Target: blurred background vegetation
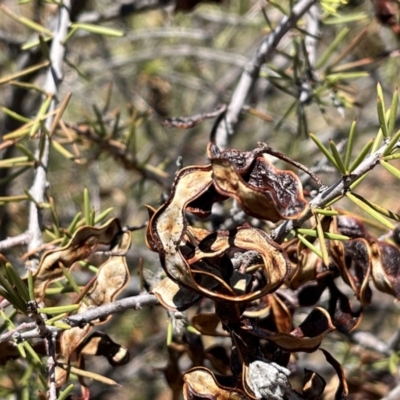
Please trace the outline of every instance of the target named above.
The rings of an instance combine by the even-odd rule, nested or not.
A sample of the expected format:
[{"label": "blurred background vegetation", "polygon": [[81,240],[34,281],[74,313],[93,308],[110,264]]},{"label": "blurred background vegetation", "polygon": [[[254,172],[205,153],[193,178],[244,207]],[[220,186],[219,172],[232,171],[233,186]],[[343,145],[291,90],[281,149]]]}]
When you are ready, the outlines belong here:
[{"label": "blurred background vegetation", "polygon": [[[148,219],[145,203],[158,208],[168,192],[179,163],[184,166],[207,163],[206,148],[214,120],[208,119],[189,129],[169,128],[161,123],[166,119],[210,112],[229,101],[246,64],[253,56],[259,44],[290,10],[292,2],[237,0],[210,2],[143,0],[132,2],[102,0],[73,2],[72,21],[77,24],[76,33],[68,39],[63,78],[57,97],[61,101],[72,94],[59,127],[54,133],[47,172],[47,197],[57,216],[57,225],[51,207],[43,210],[44,242],[48,243],[60,237],[55,225],[65,229],[84,207],[84,188],[88,189],[90,203],[97,215],[112,207],[112,214],[131,227],[141,227]],[[332,138],[342,150],[353,120],[357,119],[356,147],[360,149],[380,130],[376,107],[376,84],[380,81],[387,103],[399,81],[399,37],[394,25],[385,24],[379,16],[379,1],[355,1],[317,4],[314,56],[309,57],[305,34],[311,26],[307,16],[301,19],[297,29],[291,30],[265,64],[242,112],[229,146],[243,150],[255,149],[257,141],[262,141],[311,168],[330,186],[341,176],[326,163],[317,146],[307,136],[311,131],[325,144]],[[28,152],[35,152],[37,144],[30,135],[20,136],[19,145],[6,145],[12,134],[40,112],[46,68],[18,78],[24,86],[2,79],[46,60],[46,32],[39,38],[38,32],[12,17],[2,8],[0,12],[0,132],[2,136],[0,170],[0,239],[14,237],[27,231],[29,214],[26,191],[32,184],[34,164]],[[97,357],[87,361],[87,368],[115,379],[122,387],[91,383],[92,399],[171,399],[163,374],[167,356],[166,344],[167,312],[158,307],[116,315],[103,329],[131,351],[131,363],[116,369]],[[15,360],[0,367],[0,398],[36,398],[40,383],[35,372],[28,370],[25,360]],[[396,179],[381,170],[372,172],[359,188],[359,193],[395,212],[399,211]],[[371,331],[385,341],[399,323],[399,310],[390,297],[380,293],[381,302],[368,310],[361,329]],[[145,247],[143,229],[133,232],[133,244],[127,257],[132,279],[122,296],[137,295],[141,288],[137,277],[139,264],[155,272],[159,269],[159,257]],[[2,5],[19,17],[23,16],[50,30],[54,29],[57,2],[3,0]],[[326,347],[335,347],[336,357],[350,368],[369,369],[352,353],[350,343],[335,332],[328,338]],[[19,259],[27,249],[17,246],[2,250],[8,259],[23,267]],[[371,228],[377,236],[386,232],[376,225]],[[302,361],[305,366],[319,362],[311,357]],[[86,280],[84,270],[75,272],[77,279]],[[344,199],[337,207],[352,209]],[[398,375],[397,360],[390,373]],[[397,2],[393,4],[398,19]]]}]

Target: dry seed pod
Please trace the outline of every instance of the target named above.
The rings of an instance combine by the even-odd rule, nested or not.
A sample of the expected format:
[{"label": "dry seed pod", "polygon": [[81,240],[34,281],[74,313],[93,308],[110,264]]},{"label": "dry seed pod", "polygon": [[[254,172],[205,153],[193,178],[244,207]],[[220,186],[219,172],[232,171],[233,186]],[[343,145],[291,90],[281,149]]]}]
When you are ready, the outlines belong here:
[{"label": "dry seed pod", "polygon": [[261,155],[260,149],[249,152],[243,152],[231,149],[220,152],[214,144],[209,144],[208,155],[212,163],[213,179],[216,190],[222,195],[235,198],[247,214],[254,217],[276,222],[282,219],[298,219],[306,212],[307,203],[304,197],[300,180],[292,171],[281,171]]},{"label": "dry seed pod", "polygon": [[120,222],[116,219],[112,219],[101,227],[83,226],[77,230],[67,245],[59,249],[47,251],[42,257],[37,271],[34,276],[34,292],[36,301],[41,302],[45,296],[45,289],[50,283],[63,277],[63,268],[69,269],[76,261],[83,260],[89,256],[95,250],[98,245],[107,245],[111,244],[115,237],[121,230]]}]

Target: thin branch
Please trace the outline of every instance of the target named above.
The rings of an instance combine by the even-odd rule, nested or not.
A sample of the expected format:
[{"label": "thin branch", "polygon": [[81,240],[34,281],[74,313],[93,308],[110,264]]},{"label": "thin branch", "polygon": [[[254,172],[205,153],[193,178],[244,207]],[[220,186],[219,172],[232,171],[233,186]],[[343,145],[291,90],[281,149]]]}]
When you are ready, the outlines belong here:
[{"label": "thin branch", "polygon": [[307,64],[307,73],[306,78],[302,80],[299,96],[299,100],[302,105],[307,104],[311,100],[312,96],[312,83],[314,72],[314,68],[316,63],[318,38],[319,34],[319,24],[320,18],[319,9],[317,5],[313,5],[306,14],[307,34],[305,37],[304,42],[306,54]]},{"label": "thin branch", "polygon": [[291,29],[295,26],[297,22],[311,6],[315,4],[317,0],[301,0],[293,8],[290,15],[283,18],[277,28],[270,33],[258,48],[252,60],[248,62],[243,72],[240,80],[233,94],[224,119],[219,124],[216,134],[216,143],[219,148],[224,149],[227,147],[229,135],[233,134],[236,123],[237,124],[240,113],[247,98],[259,75],[262,64],[272,55],[280,41],[286,34]]},{"label": "thin branch", "polygon": [[[6,332],[6,333],[0,335],[0,343],[5,342],[11,339],[17,334],[17,335],[22,333],[21,332],[27,331],[31,331],[37,327],[36,323],[34,322],[25,322],[27,323],[22,323],[15,328]],[[38,334],[38,331],[35,332]]]},{"label": "thin branch", "polygon": [[0,242],[0,251],[3,251],[11,248],[14,247],[28,244],[30,239],[30,235],[27,231],[23,233],[16,236],[7,238],[1,241]]},{"label": "thin branch", "polygon": [[[119,313],[129,309],[133,309],[138,310],[144,307],[159,305],[157,298],[153,295],[147,293],[125,298],[96,308],[90,309],[83,313],[72,315],[62,321],[72,326],[83,326],[94,320],[103,319],[113,314]],[[29,324],[22,324],[17,328],[0,336],[0,343],[7,340],[11,337],[17,335],[19,340],[24,340],[42,337],[35,322]],[[64,329],[52,326],[45,326],[48,330],[48,334],[52,333],[53,334],[61,331]],[[23,329],[25,332],[20,333]],[[31,330],[27,330],[30,326]]]},{"label": "thin branch", "polygon": [[54,334],[50,334],[46,337],[47,357],[47,364],[49,379],[49,395],[48,400],[56,400],[57,398],[56,372],[56,343]]},{"label": "thin branch", "polygon": [[[30,202],[29,213],[29,222],[28,229],[31,239],[28,245],[28,250],[32,250],[41,246],[43,242],[41,229],[42,223],[42,214],[41,210],[37,205],[45,202],[45,193],[47,186],[47,172],[50,144],[50,140],[43,131],[38,141],[38,147],[36,153],[38,161],[35,171],[33,183],[30,189],[31,196],[35,199],[35,202]],[[71,0],[64,0],[62,5],[59,6],[56,28],[54,32],[50,50],[50,57],[51,65],[48,70],[44,87],[45,92],[52,96],[48,111],[50,112],[54,111],[57,105],[57,100],[58,89],[63,77],[62,69],[66,50],[65,46],[63,42],[67,35],[70,19]],[[50,131],[53,123],[54,117],[52,116],[46,119],[45,126],[46,130]]]},{"label": "thin branch", "polygon": [[121,312],[128,309],[140,309],[144,306],[149,306],[158,305],[159,303],[157,299],[154,295],[146,293],[126,298],[92,309],[80,314],[76,314],[69,317],[65,319],[65,322],[72,326],[81,326],[94,320],[104,318],[110,315]]}]

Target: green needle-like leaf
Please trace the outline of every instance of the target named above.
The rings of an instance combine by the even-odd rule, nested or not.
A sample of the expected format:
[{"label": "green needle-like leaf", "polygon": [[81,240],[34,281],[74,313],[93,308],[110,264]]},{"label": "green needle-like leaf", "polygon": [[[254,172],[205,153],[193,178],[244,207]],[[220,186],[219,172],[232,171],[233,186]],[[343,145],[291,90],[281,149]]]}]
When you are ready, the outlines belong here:
[{"label": "green needle-like leaf", "polygon": [[41,125],[42,119],[43,117],[47,112],[49,108],[50,104],[52,100],[52,96],[48,95],[46,98],[43,102],[40,108],[36,117],[35,122],[32,126],[30,132],[30,137],[34,136]]},{"label": "green needle-like leaf", "polygon": [[75,158],[75,155],[74,155],[70,152],[58,142],[56,140],[52,140],[52,145],[55,150],[67,159],[72,160],[76,159]]},{"label": "green needle-like leaf", "polygon": [[379,81],[377,84],[377,96],[381,98],[383,109],[385,109],[384,96],[381,84],[380,83]]},{"label": "green needle-like leaf", "polygon": [[87,378],[91,379],[110,385],[117,385],[117,384],[114,380],[105,377],[96,373],[84,370],[74,367],[69,364],[57,363],[57,365],[63,369],[68,371],[73,374]]},{"label": "green needle-like leaf", "polygon": [[91,219],[90,212],[91,214],[90,199],[89,192],[87,188],[85,188],[83,193],[84,213],[85,220],[87,225],[90,225],[90,217]]},{"label": "green needle-like leaf", "polygon": [[83,214],[79,211],[75,216],[70,224],[67,229],[68,232],[72,235],[75,231],[77,227],[79,221],[82,215]]},{"label": "green needle-like leaf", "polygon": [[382,214],[373,209],[369,204],[367,204],[361,196],[356,196],[349,192],[345,194],[349,199],[366,212],[372,217],[386,227],[392,230],[394,229],[394,224],[381,215]]},{"label": "green needle-like leaf", "polygon": [[114,207],[110,207],[102,212],[97,216],[96,215],[94,223],[97,224],[104,220],[104,219],[108,217],[108,216],[114,209]]},{"label": "green needle-like leaf", "polygon": [[321,251],[318,249],[302,235],[298,233],[296,235],[301,242],[308,248],[318,256],[322,259],[323,259],[323,257]]},{"label": "green needle-like leaf", "polygon": [[0,108],[3,113],[18,121],[23,123],[27,123],[30,122],[30,119],[19,114],[14,111],[9,109],[5,107],[2,107]]},{"label": "green needle-like leaf", "polygon": [[398,105],[398,88],[396,88],[393,94],[391,108],[390,106],[390,111],[388,125],[388,135],[391,137],[393,134],[395,122],[396,122]]},{"label": "green needle-like leaf", "polygon": [[329,151],[315,135],[311,133],[309,133],[310,138],[314,141],[314,142],[327,158],[335,167],[335,168],[339,170],[339,168],[335,159],[331,153]]},{"label": "green needle-like leaf", "polygon": [[377,103],[377,107],[378,115],[380,126],[382,130],[383,137],[385,138],[389,136],[388,129],[386,124],[385,113],[383,102],[383,101],[378,95]]},{"label": "green needle-like leaf", "polygon": [[32,347],[28,341],[25,341],[21,344],[23,345],[25,349],[30,355],[38,364],[42,364],[42,362],[39,356],[36,352]]},{"label": "green needle-like leaf", "polygon": [[19,296],[5,276],[3,276],[0,272],[0,283],[4,288],[6,290],[1,290],[2,294],[2,296],[6,298],[14,307],[25,313],[26,313],[27,309],[26,303]]},{"label": "green needle-like leaf", "polygon": [[326,266],[330,265],[329,264],[329,256],[328,251],[326,245],[323,228],[321,222],[320,216],[317,214],[315,214],[315,218],[316,224],[317,234],[321,250],[322,258],[323,261]]},{"label": "green needle-like leaf", "polygon": [[125,33],[123,31],[106,27],[85,23],[76,23],[71,25],[72,29],[80,29],[93,33],[103,35],[116,37],[120,37],[124,36]]},{"label": "green needle-like leaf", "polygon": [[5,267],[8,275],[11,278],[12,282],[15,286],[23,300],[23,301],[28,302],[30,299],[29,293],[28,289],[26,285],[18,274],[14,269],[10,263],[6,263]]},{"label": "green needle-like leaf", "polygon": [[66,400],[70,394],[71,394],[74,388],[74,384],[70,384],[68,387],[61,391],[57,399],[58,400]]},{"label": "green needle-like leaf", "polygon": [[399,170],[387,162],[383,160],[380,161],[380,162],[383,167],[389,172],[399,179],[400,179],[400,170]]},{"label": "green needle-like leaf", "polygon": [[400,222],[400,215],[395,213],[372,202],[357,194],[353,193],[352,192],[353,196],[354,196],[358,198],[365,203],[370,207],[384,216],[392,219],[396,221]]},{"label": "green needle-like leaf", "polygon": [[7,76],[1,79],[0,80],[0,85],[1,85],[25,76],[30,74],[36,71],[46,67],[50,65],[50,61],[46,61],[44,62],[36,65],[22,70],[13,74]]},{"label": "green needle-like leaf", "polygon": [[81,306],[78,304],[71,304],[73,305],[68,305],[51,307],[47,307],[39,308],[38,311],[40,313],[50,314],[52,315],[54,314],[67,313],[74,311],[76,311]]},{"label": "green needle-like leaf", "polygon": [[32,270],[31,272],[29,269],[28,274],[28,280],[27,278],[28,284],[29,300],[34,300],[35,296],[34,295],[34,286]]},{"label": "green needle-like leaf", "polygon": [[[347,236],[328,232],[324,232],[324,237],[325,239],[336,240],[348,240],[351,239]],[[313,237],[317,237],[317,231],[312,229],[302,228],[298,228],[296,231],[301,234],[305,236]]]},{"label": "green needle-like leaf", "polygon": [[343,43],[344,38],[346,37],[350,30],[348,27],[344,27],[339,33],[329,46],[322,55],[317,62],[315,68],[318,69],[322,67],[329,59],[334,53],[336,49],[339,45]]},{"label": "green needle-like leaf", "polygon": [[335,216],[340,214],[335,210],[328,209],[314,208],[314,211],[319,214],[329,216]]},{"label": "green needle-like leaf", "polygon": [[385,156],[389,154],[398,142],[400,138],[400,131],[399,129],[393,137],[392,137],[387,146],[383,154]]},{"label": "green needle-like leaf", "polygon": [[68,316],[68,313],[63,313],[56,315],[57,316],[51,318],[46,321],[46,325],[51,325],[55,322],[60,320],[61,319],[66,318],[64,317]]},{"label": "green needle-like leaf", "polygon": [[346,175],[346,170],[343,163],[342,159],[333,140],[330,139],[329,142],[332,154],[335,160],[339,170],[340,171],[342,175]]},{"label": "green needle-like leaf", "polygon": [[382,160],[387,161],[396,160],[394,159],[399,159],[400,157],[400,153],[394,153],[396,154],[389,155],[382,158],[381,161],[382,163]]},{"label": "green needle-like leaf", "polygon": [[5,5],[1,5],[0,8],[3,12],[11,18],[25,26],[37,32],[45,34],[49,36],[52,36],[52,32],[46,28],[39,24],[31,20],[30,19],[16,14],[7,7]]},{"label": "green needle-like leaf", "polygon": [[349,134],[348,142],[347,144],[345,158],[344,165],[347,175],[350,171],[349,168],[350,164],[350,160],[352,155],[352,151],[354,146],[354,142],[356,126],[356,120],[354,120],[351,126]]},{"label": "green needle-like leaf", "polygon": [[376,139],[377,138],[372,138],[364,147],[352,163],[349,168],[349,172],[352,172],[358,167],[368,154]]}]

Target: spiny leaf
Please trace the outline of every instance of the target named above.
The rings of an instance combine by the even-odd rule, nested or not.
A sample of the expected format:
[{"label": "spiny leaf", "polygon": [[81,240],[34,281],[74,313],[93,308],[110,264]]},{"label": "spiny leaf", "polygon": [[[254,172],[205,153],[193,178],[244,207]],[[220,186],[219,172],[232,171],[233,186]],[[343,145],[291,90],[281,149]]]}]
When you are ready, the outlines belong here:
[{"label": "spiny leaf", "polygon": [[19,114],[14,111],[7,108],[3,106],[2,108],[1,106],[1,111],[4,113],[17,121],[25,123],[30,122],[30,119]]},{"label": "spiny leaf", "polygon": [[10,158],[8,159],[0,160],[0,168],[11,168],[19,166],[21,166],[21,164],[26,164],[26,162],[30,162],[29,158],[26,156],[22,156],[18,157]]},{"label": "spiny leaf", "polygon": [[400,157],[400,153],[394,153],[396,154],[389,155],[382,158],[381,161],[382,163],[382,160],[387,161],[396,160],[394,159],[399,159]]},{"label": "spiny leaf", "polygon": [[388,137],[388,131],[385,118],[385,110],[383,109],[384,105],[383,106],[383,101],[378,95],[377,104],[377,108],[379,121],[382,132],[384,138]]},{"label": "spiny leaf", "polygon": [[35,350],[32,347],[28,341],[25,341],[21,344],[23,345],[25,349],[37,363],[42,364],[42,362],[39,356]]},{"label": "spiny leaf", "polygon": [[30,74],[36,71],[46,67],[50,65],[50,61],[46,61],[44,62],[36,65],[22,70],[16,73],[7,76],[1,79],[0,80],[0,85],[22,77]]},{"label": "spiny leaf", "polygon": [[48,95],[42,104],[35,119],[35,123],[32,126],[30,132],[30,137],[34,136],[41,125],[42,119],[43,117],[47,112],[50,106],[53,96],[49,95]]},{"label": "spiny leaf", "polygon": [[69,313],[63,313],[59,314],[51,318],[46,321],[46,325],[51,325],[55,323],[53,322],[59,321],[59,320],[64,318],[69,315],[67,314]]},{"label": "spiny leaf", "polygon": [[365,158],[369,152],[371,148],[375,142],[376,138],[372,138],[363,148],[352,163],[351,164],[349,168],[349,172],[353,172],[361,163]]},{"label": "spiny leaf", "polygon": [[347,174],[351,171],[349,170],[351,155],[352,157],[352,152],[354,144],[355,131],[356,127],[356,120],[354,120],[352,124],[350,129],[348,141],[346,151],[344,165]]},{"label": "spiny leaf", "polygon": [[[351,239],[349,237],[344,235],[327,232],[324,232],[324,238],[332,240],[347,240]],[[316,231],[312,229],[303,228],[299,228],[295,231],[305,236],[316,237],[318,236]]]},{"label": "spiny leaf", "polygon": [[49,136],[52,137],[60,121],[62,116],[64,113],[67,106],[72,95],[72,93],[71,92],[66,95],[64,99],[58,108],[52,123],[52,125],[49,132]]},{"label": "spiny leaf", "polygon": [[67,313],[78,310],[80,306],[79,304],[78,304],[72,304],[68,305],[51,307],[43,307],[38,309],[38,313],[53,314]]},{"label": "spiny leaf", "polygon": [[31,49],[39,45],[41,45],[41,42],[45,42],[44,43],[48,42],[53,38],[49,36],[45,36],[47,37],[41,37],[41,39],[30,40],[21,46],[21,50],[26,51]]},{"label": "spiny leaf", "polygon": [[74,384],[70,384],[69,386],[62,391],[60,393],[57,399],[58,400],[66,400],[68,397],[72,392],[74,388]]},{"label": "spiny leaf", "polygon": [[370,207],[376,211],[384,216],[392,219],[396,221],[400,222],[400,215],[393,212],[374,203],[355,193],[352,195],[358,198],[365,203]]},{"label": "spiny leaf", "polygon": [[394,129],[395,121],[396,123],[398,104],[398,88],[396,88],[393,94],[391,108],[390,106],[390,111],[388,125],[388,136],[392,136]]},{"label": "spiny leaf", "polygon": [[394,224],[389,221],[378,212],[372,208],[369,204],[367,204],[361,196],[356,196],[349,192],[345,194],[349,199],[366,212],[372,217],[383,225],[392,230],[394,229]]},{"label": "spiny leaf", "polygon": [[334,142],[330,138],[329,142],[332,154],[337,164],[338,168],[342,175],[346,175],[346,171],[341,157]]},{"label": "spiny leaf", "polygon": [[393,166],[389,163],[383,160],[380,161],[380,162],[383,167],[389,172],[399,179],[400,179],[400,170],[399,170]]},{"label": "spiny leaf", "polygon": [[379,99],[380,97],[381,101],[383,110],[385,110],[384,96],[381,84],[380,83],[379,81],[377,84],[377,95]]},{"label": "spiny leaf", "polygon": [[18,295],[8,280],[0,272],[0,283],[4,288],[5,290],[0,289],[0,294],[10,302],[15,307],[21,311],[25,313],[27,310],[26,304]]},{"label": "spiny leaf", "polygon": [[346,24],[346,23],[360,21],[369,18],[369,14],[365,12],[358,12],[354,13],[347,13],[343,15],[337,14],[326,19],[322,22],[326,25],[329,25]]},{"label": "spiny leaf", "polygon": [[91,219],[90,215],[91,211],[90,202],[89,192],[87,188],[85,188],[83,194],[84,211],[84,215],[85,219],[87,225],[90,225],[90,219]]},{"label": "spiny leaf", "polygon": [[[385,150],[383,154],[385,156],[386,156],[390,153],[397,143],[399,141],[400,137],[400,131],[399,129],[393,137],[392,137]],[[385,158],[386,160],[386,157]]]},{"label": "spiny leaf", "polygon": [[92,33],[103,35],[116,37],[120,37],[124,36],[124,32],[120,30],[110,28],[86,23],[75,23],[70,26],[74,29],[77,28],[77,29],[81,29]]},{"label": "spiny leaf", "polygon": [[25,302],[29,302],[30,298],[28,289],[26,285],[22,280],[21,278],[14,269],[10,263],[6,263],[5,265],[8,276],[11,278],[12,282],[18,290],[19,294]]},{"label": "spiny leaf", "polygon": [[0,8],[4,13],[16,21],[27,27],[40,33],[42,33],[52,37],[52,32],[46,28],[39,24],[25,17],[21,16],[19,16],[13,12],[7,7],[5,5],[1,5]]},{"label": "spiny leaf", "polygon": [[331,84],[339,81],[346,80],[352,80],[367,77],[369,76],[368,72],[365,72],[362,71],[358,72],[344,72],[332,73],[328,75],[327,75],[325,79]]},{"label": "spiny leaf", "polygon": [[316,69],[318,69],[322,67],[329,59],[333,54],[339,45],[343,43],[344,38],[346,37],[350,30],[348,27],[344,27],[339,33],[333,41],[321,56],[316,64]]},{"label": "spiny leaf", "polygon": [[302,235],[299,233],[296,234],[296,235],[299,240],[308,248],[318,256],[322,259],[323,259],[323,257],[321,251],[318,249]]},{"label": "spiny leaf", "polygon": [[338,211],[329,209],[326,209],[314,208],[314,211],[319,214],[329,216],[334,216],[339,215]]},{"label": "spiny leaf", "polygon": [[310,137],[314,142],[327,158],[335,167],[335,168],[339,170],[339,168],[335,159],[329,151],[323,144],[314,134],[310,133],[309,134]]},{"label": "spiny leaf", "polygon": [[324,231],[321,222],[320,216],[317,214],[315,214],[315,218],[317,231],[317,234],[321,250],[322,258],[323,261],[326,266],[330,265],[329,264],[329,256],[324,236]]},{"label": "spiny leaf", "polygon": [[27,277],[28,286],[29,300],[34,300],[34,285],[32,271],[29,270],[28,273],[28,279]]},{"label": "spiny leaf", "polygon": [[111,207],[105,210],[95,217],[94,224],[97,224],[104,220],[114,209],[114,207]]},{"label": "spiny leaf", "polygon": [[68,324],[64,322],[60,321],[55,321],[54,324],[55,327],[65,330],[71,329],[71,325]]},{"label": "spiny leaf", "polygon": [[29,90],[34,90],[40,92],[38,93],[46,94],[46,92],[39,86],[32,83],[20,81],[10,81],[9,84],[13,86],[20,87]]},{"label": "spiny leaf", "polygon": [[118,385],[119,387],[118,383],[111,379],[96,373],[84,370],[77,368],[68,364],[60,363],[56,363],[59,367],[76,375],[91,379],[110,385]]},{"label": "spiny leaf", "polygon": [[74,160],[75,159],[75,155],[74,155],[70,152],[58,142],[56,140],[52,140],[52,145],[56,151],[60,153],[61,155],[70,160]]}]

